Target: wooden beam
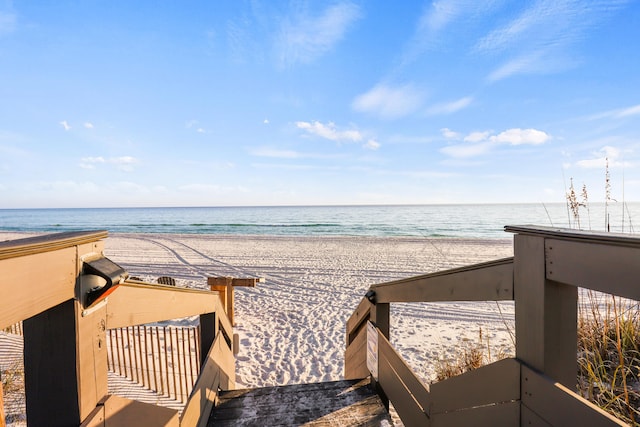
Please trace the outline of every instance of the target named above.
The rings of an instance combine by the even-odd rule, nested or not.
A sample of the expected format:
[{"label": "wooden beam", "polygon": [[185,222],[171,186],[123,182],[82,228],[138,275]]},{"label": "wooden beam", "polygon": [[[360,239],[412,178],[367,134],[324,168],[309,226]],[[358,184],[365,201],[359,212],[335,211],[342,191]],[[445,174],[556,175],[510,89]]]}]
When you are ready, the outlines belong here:
[{"label": "wooden beam", "polygon": [[576,286],[587,288],[636,300],[640,300],[640,288],[637,283],[640,276],[640,246],[616,246],[609,244],[593,243],[577,241],[565,241],[554,239],[547,239],[545,244],[546,254],[546,272],[548,279]]},{"label": "wooden beam", "polygon": [[403,302],[470,301],[488,301],[513,300],[513,257],[434,273],[370,286],[376,293],[376,303]]},{"label": "wooden beam", "polygon": [[234,318],[234,287],[255,287],[257,283],[264,283],[264,278],[244,278],[222,277],[208,277],[208,284],[211,290],[219,292],[226,313],[232,325],[235,325]]},{"label": "wooden beam", "polygon": [[219,300],[218,294],[214,292],[157,285],[145,285],[124,282],[111,288],[96,301],[94,305],[105,299],[107,300],[107,328],[111,329],[203,314],[213,312]]},{"label": "wooden beam", "polygon": [[362,328],[366,321],[370,319],[370,311],[373,305],[367,298],[363,298],[353,313],[347,321],[346,326],[346,342],[348,346],[355,337],[359,330]]},{"label": "wooden beam", "polygon": [[607,413],[595,405],[576,394],[566,387],[524,365],[522,365],[522,405],[531,411],[550,425],[555,426],[582,425],[593,427],[625,426],[626,424]]},{"label": "wooden beam", "polygon": [[370,375],[369,371],[366,364],[367,352],[367,328],[361,328],[360,331],[348,346],[345,351],[344,366],[344,375],[345,379],[359,379],[364,378]]},{"label": "wooden beam", "polygon": [[92,243],[109,237],[107,231],[102,230],[100,231],[93,231],[71,232],[50,234],[33,237],[0,242],[0,260],[26,256],[69,248],[88,243]]},{"label": "wooden beam", "polygon": [[[431,414],[455,411],[488,405],[520,400],[520,363],[515,359],[504,359],[499,361],[442,381],[431,384]],[[497,422],[496,425],[504,425]]]},{"label": "wooden beam", "polygon": [[190,396],[186,404],[180,419],[180,426],[185,427],[206,426],[212,409],[216,401],[219,389],[228,390],[235,388],[235,360],[222,335],[219,332],[206,358],[205,362],[202,366],[201,372]]},{"label": "wooden beam", "polygon": [[533,236],[563,240],[577,241],[587,243],[598,243],[610,245],[621,246],[640,247],[640,239],[636,234],[620,233],[600,232],[541,226],[526,225],[520,226],[505,226],[505,231],[523,235]]}]

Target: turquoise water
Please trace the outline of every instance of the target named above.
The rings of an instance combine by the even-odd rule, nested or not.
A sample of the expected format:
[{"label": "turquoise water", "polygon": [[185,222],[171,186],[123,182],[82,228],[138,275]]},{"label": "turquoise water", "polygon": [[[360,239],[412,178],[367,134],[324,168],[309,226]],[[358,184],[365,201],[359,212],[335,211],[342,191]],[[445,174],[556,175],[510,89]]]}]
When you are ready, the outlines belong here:
[{"label": "turquoise water", "polygon": [[[503,230],[504,226],[530,224],[560,227],[568,227],[569,221],[566,207],[563,203],[551,204],[433,205],[399,206],[321,206],[289,207],[214,207],[192,208],[119,208],[89,209],[0,209],[0,231],[57,232],[96,229],[105,229],[111,232],[150,233],[220,234],[231,235],[295,235],[447,237],[510,238]],[[636,218],[640,227],[640,203],[631,203],[625,206],[623,231],[622,203],[608,207],[612,231],[629,232]],[[582,210],[580,216],[582,229],[604,230],[604,204],[594,204],[589,211]]]}]

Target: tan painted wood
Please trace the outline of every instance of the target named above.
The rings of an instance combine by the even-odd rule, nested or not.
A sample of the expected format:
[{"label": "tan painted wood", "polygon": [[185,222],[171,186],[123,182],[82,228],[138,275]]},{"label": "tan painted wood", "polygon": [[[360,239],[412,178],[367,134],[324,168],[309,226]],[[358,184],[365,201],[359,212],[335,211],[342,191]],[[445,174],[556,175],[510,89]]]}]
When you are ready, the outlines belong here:
[{"label": "tan painted wood", "polygon": [[218,334],[202,366],[200,375],[186,404],[180,419],[180,425],[184,427],[199,426],[205,426],[217,397],[218,389],[227,390],[235,388],[235,360],[232,352],[228,347],[222,335]]},{"label": "tan painted wood", "polygon": [[104,400],[105,423],[105,427],[147,426],[162,427],[179,427],[179,415],[178,411],[172,409],[141,402],[114,395],[110,395]]},{"label": "tan painted wood", "polygon": [[78,394],[79,400],[79,415],[81,420],[85,419],[95,408],[98,403],[106,396],[108,391],[107,382],[107,357],[106,334],[106,305],[92,311],[89,315],[84,315],[80,303],[75,301],[76,329],[76,355],[77,361],[76,365]]},{"label": "tan painted wood", "polygon": [[376,293],[376,303],[403,302],[469,301],[488,301],[513,300],[513,257],[499,260],[438,272],[370,286]]},{"label": "tan painted wood", "polygon": [[208,277],[208,286],[221,285],[225,286],[229,283],[229,279],[231,279],[231,285],[237,287],[255,287],[257,283],[263,283],[265,282],[264,278],[244,278],[222,277]]},{"label": "tan painted wood", "polygon": [[432,414],[431,423],[432,427],[456,427],[463,426],[486,427],[493,427],[497,426],[504,427],[518,427],[521,425],[529,427],[527,424],[520,424],[520,402],[516,401],[493,405],[485,406],[452,412]]},{"label": "tan painted wood", "polygon": [[218,294],[213,292],[158,285],[149,285],[126,283],[114,286],[102,295],[94,304],[98,303],[102,300],[107,299],[107,328],[115,328],[136,325],[196,315],[213,312],[219,300]]},{"label": "tan painted wood", "polygon": [[522,369],[522,404],[550,425],[559,427],[571,425],[597,427],[625,426],[626,424],[607,413],[562,385],[545,376],[541,375],[523,364]]},{"label": "tan painted wood", "polygon": [[[379,332],[378,341],[379,364],[383,362],[390,368],[399,379],[410,394],[415,402],[421,409],[421,411],[428,415],[430,411],[432,394],[429,385],[423,383],[406,363],[402,357],[397,353],[388,340],[381,332]],[[380,383],[383,389],[387,387],[382,378],[382,374],[380,374]],[[396,401],[389,396],[394,405],[396,405]]]},{"label": "tan painted wood", "polygon": [[257,283],[264,283],[264,278],[244,278],[222,277],[208,277],[208,284],[211,290],[219,292],[226,313],[231,324],[235,326],[234,317],[234,287],[255,287]]},{"label": "tan painted wood", "polygon": [[76,232],[58,233],[0,242],[0,260],[19,257],[23,257],[35,254],[59,250],[97,241],[108,237],[107,231],[84,231],[80,232]]},{"label": "tan painted wood", "polygon": [[363,326],[370,317],[370,311],[373,306],[369,300],[365,298],[363,298],[357,307],[354,312],[347,321],[346,326],[347,335],[346,340],[347,345],[349,344]]},{"label": "tan painted wood", "polygon": [[430,419],[425,411],[418,403],[403,382],[400,376],[394,370],[386,358],[379,359],[379,383],[384,390],[385,394],[392,403],[403,423],[407,427],[426,427],[430,426]]},{"label": "tan painted wood", "polygon": [[639,284],[640,270],[640,246],[614,246],[610,244],[586,243],[579,241],[564,241],[556,239],[546,239],[546,263],[547,279],[625,297],[631,299],[640,300],[640,288]]},{"label": "tan painted wood", "polygon": [[76,260],[77,256],[76,249],[74,247],[61,249],[57,251],[27,255],[20,257],[0,260],[0,329],[4,328],[42,312],[74,297],[77,271]]},{"label": "tan painted wood", "polygon": [[497,403],[501,403],[520,400],[520,363],[514,359],[504,359],[455,377],[431,384],[431,414],[434,414],[470,408]]},{"label": "tan painted wood", "polygon": [[369,375],[369,371],[366,365],[367,349],[366,345],[367,343],[367,332],[366,328],[362,328],[359,333],[347,347],[345,351],[345,368],[344,375],[345,379],[358,379],[367,377]]},{"label": "tan painted wood", "polygon": [[86,417],[80,425],[80,427],[105,427],[105,409],[103,403],[105,402],[102,402],[96,406],[92,412]]}]

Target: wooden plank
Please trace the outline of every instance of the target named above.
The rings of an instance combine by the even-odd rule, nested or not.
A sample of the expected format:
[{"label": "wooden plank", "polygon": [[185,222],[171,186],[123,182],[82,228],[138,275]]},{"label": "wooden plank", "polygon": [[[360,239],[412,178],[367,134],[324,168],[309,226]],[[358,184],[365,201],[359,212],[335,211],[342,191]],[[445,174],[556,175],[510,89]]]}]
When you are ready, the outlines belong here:
[{"label": "wooden plank", "polygon": [[553,427],[548,423],[543,419],[541,418],[527,407],[521,404],[520,406],[521,418],[521,426],[542,427]]},{"label": "wooden plank", "polygon": [[367,377],[369,375],[369,371],[366,365],[366,358],[367,352],[366,348],[367,340],[367,332],[366,328],[362,328],[360,332],[346,349],[345,352],[345,370],[344,375],[345,379],[355,379]]},{"label": "wooden plank", "polygon": [[106,334],[106,305],[83,316],[81,305],[76,301],[75,306],[76,328],[76,355],[77,361],[76,366],[78,395],[79,415],[81,420],[85,419],[95,408],[98,403],[107,395],[107,357]]},{"label": "wooden plank", "polygon": [[513,401],[500,404],[484,406],[463,410],[436,414],[432,414],[431,425],[434,427],[457,427],[461,426],[490,427],[498,426],[505,427],[516,427],[522,425],[530,426],[528,424],[520,423],[520,401]]},{"label": "wooden plank", "polygon": [[0,329],[4,328],[42,312],[74,297],[77,273],[76,260],[76,249],[72,247],[50,252],[27,255],[17,258],[7,258],[0,261],[0,300],[1,304],[0,317]]},{"label": "wooden plank", "polygon": [[3,399],[3,388],[1,380],[0,382],[0,427],[6,427],[5,419],[5,415]]},{"label": "wooden plank", "polygon": [[105,409],[102,401],[98,406],[96,406],[92,412],[88,415],[80,425],[80,427],[105,427]]},{"label": "wooden plank", "polygon": [[213,292],[158,285],[149,285],[126,283],[113,286],[93,304],[99,303],[101,300],[108,299],[107,310],[107,325],[108,329],[155,322],[213,312],[219,299],[218,294]]},{"label": "wooden plank", "polygon": [[222,277],[209,277],[207,280],[209,286],[225,286],[229,284],[236,287],[255,287],[257,283],[264,283],[264,278],[244,278]]},{"label": "wooden plank", "polygon": [[[402,357],[397,353],[388,340],[381,332],[378,336],[378,345],[379,361],[384,360],[396,374],[414,400],[424,413],[429,414],[431,403],[432,394],[429,385],[423,383],[406,363]],[[382,388],[386,390],[386,387],[381,377],[380,382]],[[392,399],[394,406],[396,405],[396,401]]]},{"label": "wooden plank", "polygon": [[214,409],[209,420],[209,426],[291,426],[295,425],[314,426],[389,426],[391,421],[385,407],[370,386],[369,377],[365,379],[291,385],[244,390],[237,390],[220,393],[219,403]]},{"label": "wooden plank", "polygon": [[607,413],[588,401],[571,391],[566,387],[536,372],[523,364],[522,369],[522,404],[542,419],[553,426],[583,425],[593,427],[625,426],[626,424]]},{"label": "wooden plank", "polygon": [[544,371],[544,286],[545,282],[544,239],[540,237],[518,235],[514,237],[514,287],[515,311],[516,351],[516,358],[541,371]]},{"label": "wooden plank", "polygon": [[0,242],[0,260],[26,256],[69,248],[88,243],[94,242],[108,237],[107,231],[102,230],[100,231],[87,231],[58,233]]},{"label": "wooden plank", "polygon": [[114,395],[110,395],[104,400],[105,422],[105,427],[134,426],[138,426],[179,427],[179,412],[176,410],[128,399]]},{"label": "wooden plank", "polygon": [[346,325],[347,341],[348,345],[354,337],[355,339],[355,334],[370,317],[370,310],[373,306],[367,298],[363,298],[353,313],[347,321]]},{"label": "wooden plank", "polygon": [[430,419],[425,408],[421,407],[403,382],[400,376],[393,368],[386,358],[379,359],[379,383],[383,388],[386,395],[392,403],[404,425],[408,427],[426,427],[430,426]]},{"label": "wooden plank", "polygon": [[451,378],[432,384],[430,389],[431,405],[431,415],[446,412],[494,404],[520,400],[520,363],[515,359],[504,359],[499,361]]},{"label": "wooden plank", "polygon": [[570,240],[584,242],[600,243],[621,246],[640,247],[640,239],[637,234],[619,233],[602,232],[579,230],[563,228],[549,227],[531,225],[511,226],[505,226],[505,231],[525,235],[564,240]]},{"label": "wooden plank", "polygon": [[218,389],[226,390],[235,388],[235,360],[232,352],[228,347],[221,333],[219,333],[216,338],[202,366],[201,372],[183,411],[180,420],[180,426],[205,426],[207,422],[218,393]]},{"label": "wooden plank", "polygon": [[403,302],[470,301],[488,301],[513,300],[513,257],[434,273],[370,286],[376,293],[376,303]]},{"label": "wooden plank", "polygon": [[578,241],[565,241],[554,239],[546,239],[546,263],[547,279],[612,294],[640,301],[640,288],[637,283],[640,276],[640,246],[635,247],[627,246],[614,246],[610,244],[585,243]]}]

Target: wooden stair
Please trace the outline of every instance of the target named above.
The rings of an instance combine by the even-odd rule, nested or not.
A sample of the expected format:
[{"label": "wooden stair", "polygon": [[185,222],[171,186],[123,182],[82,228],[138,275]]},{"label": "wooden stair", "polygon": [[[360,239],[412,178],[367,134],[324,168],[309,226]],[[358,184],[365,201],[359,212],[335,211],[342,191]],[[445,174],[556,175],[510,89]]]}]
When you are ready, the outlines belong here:
[{"label": "wooden stair", "polygon": [[387,410],[379,397],[370,385],[370,380],[366,378],[361,380],[351,380],[250,389],[225,391],[220,393],[218,405],[213,409],[208,423],[210,427],[227,426],[372,426],[392,426],[391,420]]}]

